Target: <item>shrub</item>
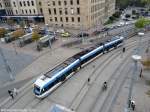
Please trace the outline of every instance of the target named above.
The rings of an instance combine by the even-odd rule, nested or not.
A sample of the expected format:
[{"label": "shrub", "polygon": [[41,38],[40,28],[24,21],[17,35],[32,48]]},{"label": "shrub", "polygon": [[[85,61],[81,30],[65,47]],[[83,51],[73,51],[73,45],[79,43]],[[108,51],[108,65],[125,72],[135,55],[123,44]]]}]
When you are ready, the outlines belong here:
[{"label": "shrub", "polygon": [[121,11],[116,11],[118,12],[115,12],[112,16],[116,18],[119,18],[121,14]]},{"label": "shrub", "polygon": [[25,33],[23,29],[19,29],[15,31],[14,31],[12,35],[15,39],[16,38],[23,36]]},{"label": "shrub", "polygon": [[0,28],[0,38],[4,37],[6,33],[6,29],[4,28]]},{"label": "shrub", "polygon": [[40,37],[41,39],[41,35],[36,32],[33,32],[32,35],[32,40],[35,41],[37,41]]}]

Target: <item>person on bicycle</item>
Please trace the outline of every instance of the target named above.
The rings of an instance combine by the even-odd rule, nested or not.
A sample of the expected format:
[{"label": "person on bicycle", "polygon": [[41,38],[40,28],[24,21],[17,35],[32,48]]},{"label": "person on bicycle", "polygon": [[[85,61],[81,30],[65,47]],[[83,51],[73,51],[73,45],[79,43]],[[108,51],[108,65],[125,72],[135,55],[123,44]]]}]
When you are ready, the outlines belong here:
[{"label": "person on bicycle", "polygon": [[106,80],[103,84],[103,89],[106,90],[107,88],[107,84]]}]

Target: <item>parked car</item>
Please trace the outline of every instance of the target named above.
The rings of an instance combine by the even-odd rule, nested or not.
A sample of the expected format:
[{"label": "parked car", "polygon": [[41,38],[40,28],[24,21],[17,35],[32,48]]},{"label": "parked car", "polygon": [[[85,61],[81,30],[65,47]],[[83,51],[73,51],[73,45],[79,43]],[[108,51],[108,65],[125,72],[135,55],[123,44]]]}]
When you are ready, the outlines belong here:
[{"label": "parked car", "polygon": [[87,33],[80,33],[76,36],[79,37],[88,37],[90,35]]},{"label": "parked car", "polygon": [[65,32],[60,34],[62,35],[60,36],[65,37],[69,37],[71,35],[67,32]]},{"label": "parked car", "polygon": [[101,33],[101,31],[97,31],[97,30],[93,32],[92,35],[97,35]]}]

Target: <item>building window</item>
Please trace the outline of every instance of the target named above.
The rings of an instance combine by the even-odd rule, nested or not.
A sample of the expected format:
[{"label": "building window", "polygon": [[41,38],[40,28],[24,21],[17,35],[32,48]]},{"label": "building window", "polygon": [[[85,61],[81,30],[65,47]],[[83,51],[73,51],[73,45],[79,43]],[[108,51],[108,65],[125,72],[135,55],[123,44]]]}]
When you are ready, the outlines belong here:
[{"label": "building window", "polygon": [[55,17],[55,22],[57,22],[57,17]]},{"label": "building window", "polygon": [[24,10],[22,10],[22,14],[24,14]]},{"label": "building window", "polygon": [[34,15],[36,12],[34,8],[33,11]]},{"label": "building window", "polygon": [[25,7],[26,5],[25,1],[24,0],[23,3]]},{"label": "building window", "polygon": [[79,0],[77,0],[77,5],[81,4],[80,3]]},{"label": "building window", "polygon": [[56,12],[56,8],[54,8],[54,15],[58,14]]},{"label": "building window", "polygon": [[32,6],[34,6],[34,1],[31,1]]},{"label": "building window", "polygon": [[73,0],[70,0],[70,5],[73,5]]},{"label": "building window", "polygon": [[41,14],[43,14],[43,11],[41,7],[40,10]]},{"label": "building window", "polygon": [[59,8],[59,14],[62,15],[62,8]]},{"label": "building window", "polygon": [[63,22],[62,16],[61,18],[60,16],[60,21]]},{"label": "building window", "polygon": [[49,15],[51,15],[51,9],[49,7],[48,12],[49,10]]},{"label": "building window", "polygon": [[67,16],[68,13],[67,8],[65,8],[65,13]]},{"label": "building window", "polygon": [[29,9],[30,15],[32,13],[31,10],[32,9]]},{"label": "building window", "polygon": [[55,6],[55,1],[52,1],[53,6]]},{"label": "building window", "polygon": [[80,17],[78,17],[78,22],[80,22]]},{"label": "building window", "polygon": [[71,18],[72,22],[74,22],[74,17]]},{"label": "building window", "polygon": [[0,6],[2,9],[2,4],[0,2]]},{"label": "building window", "polygon": [[25,10],[25,11],[27,15],[27,10]]},{"label": "building window", "polygon": [[61,1],[58,1],[58,5],[60,6],[61,5]]},{"label": "building window", "polygon": [[39,2],[39,6],[42,6],[42,4],[43,3]]},{"label": "building window", "polygon": [[64,1],[64,5],[67,5],[67,1]]},{"label": "building window", "polygon": [[16,3],[14,1],[13,3],[14,7],[16,7]]},{"label": "building window", "polygon": [[50,6],[50,1],[47,2],[48,6]]},{"label": "building window", "polygon": [[66,22],[68,22],[68,17],[66,17]]},{"label": "building window", "polygon": [[16,9],[16,14],[18,14],[18,11]]},{"label": "building window", "polygon": [[74,14],[74,9],[72,7],[70,11],[71,11],[71,14]]},{"label": "building window", "polygon": [[51,17],[50,19],[51,23],[53,20]]},{"label": "building window", "polygon": [[27,2],[28,6],[30,6],[30,2],[28,0]]},{"label": "building window", "polygon": [[80,14],[80,8],[77,8],[77,14]]},{"label": "building window", "polygon": [[22,8],[22,2],[20,0],[20,5]]}]

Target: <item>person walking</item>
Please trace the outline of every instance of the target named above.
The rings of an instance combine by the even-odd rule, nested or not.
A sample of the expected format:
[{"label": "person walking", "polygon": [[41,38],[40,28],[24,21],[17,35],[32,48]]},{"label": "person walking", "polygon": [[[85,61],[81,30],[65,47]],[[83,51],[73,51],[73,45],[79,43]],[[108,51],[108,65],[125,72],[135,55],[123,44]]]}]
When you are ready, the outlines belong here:
[{"label": "person walking", "polygon": [[131,107],[134,112],[135,109],[135,101],[132,100],[131,103]]},{"label": "person walking", "polygon": [[10,95],[12,99],[14,99],[13,92],[10,90],[8,90],[8,94]]},{"label": "person walking", "polygon": [[124,54],[126,50],[125,47],[123,47],[122,51]]},{"label": "person walking", "polygon": [[13,90],[14,95],[16,96],[18,93],[18,91],[15,87]]},{"label": "person walking", "polygon": [[139,77],[141,78],[142,76],[142,72],[143,72],[142,68],[141,68]]}]

